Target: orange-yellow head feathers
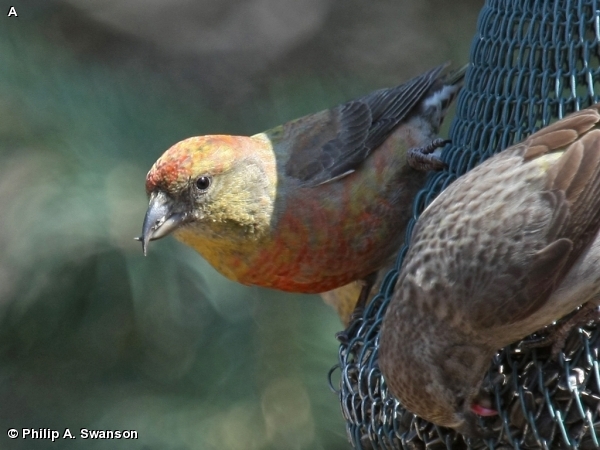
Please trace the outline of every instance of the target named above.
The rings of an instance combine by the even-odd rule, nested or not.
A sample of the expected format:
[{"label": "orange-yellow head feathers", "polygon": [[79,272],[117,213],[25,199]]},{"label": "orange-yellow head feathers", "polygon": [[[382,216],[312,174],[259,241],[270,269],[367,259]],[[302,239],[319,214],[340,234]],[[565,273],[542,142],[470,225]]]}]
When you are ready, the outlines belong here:
[{"label": "orange-yellow head feathers", "polygon": [[223,258],[223,252],[231,252],[238,246],[247,244],[249,235],[255,239],[268,229],[275,195],[274,170],[274,157],[267,141],[248,137],[216,135],[189,138],[174,145],[159,158],[147,175],[146,189],[150,199],[150,205],[144,225],[143,242],[146,249],[149,240],[154,240],[173,232],[176,237],[190,245],[212,262]]},{"label": "orange-yellow head feathers", "polygon": [[230,170],[235,163],[242,156],[240,151],[246,147],[245,143],[249,138],[236,136],[222,135],[192,137],[179,142],[167,150],[155,163],[148,173],[146,180],[146,190],[148,194],[157,189],[171,190],[177,187],[182,188],[189,182],[190,178],[202,174],[214,176]]}]

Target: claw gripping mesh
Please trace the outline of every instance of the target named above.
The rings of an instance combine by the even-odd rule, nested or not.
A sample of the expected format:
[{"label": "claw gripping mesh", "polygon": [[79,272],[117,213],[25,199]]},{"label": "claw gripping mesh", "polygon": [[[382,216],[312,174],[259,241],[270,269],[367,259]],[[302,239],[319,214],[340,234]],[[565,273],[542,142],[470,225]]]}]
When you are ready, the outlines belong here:
[{"label": "claw gripping mesh", "polygon": [[[551,360],[548,349],[520,350],[518,343],[497,353],[484,383],[494,395],[499,415],[481,422],[485,430],[492,430],[495,437],[488,440],[466,440],[454,431],[435,426],[407,412],[388,392],[377,365],[377,351],[380,326],[397,277],[397,271],[391,271],[379,293],[360,317],[347,328],[348,340],[340,346],[338,367],[341,374],[339,395],[350,441],[358,449],[575,449],[600,448],[600,376],[599,367],[600,329],[581,328],[571,333],[558,360]],[[429,176],[427,185],[414,200],[413,218],[406,233],[409,237],[416,218],[436,195],[455,179],[486,158],[555,120],[600,100],[600,0],[488,0],[480,13],[477,33],[472,42],[471,59],[464,86],[457,101],[457,112],[450,131],[451,145],[444,149],[444,157],[450,169]],[[398,268],[406,252],[405,246],[397,259]]]}]

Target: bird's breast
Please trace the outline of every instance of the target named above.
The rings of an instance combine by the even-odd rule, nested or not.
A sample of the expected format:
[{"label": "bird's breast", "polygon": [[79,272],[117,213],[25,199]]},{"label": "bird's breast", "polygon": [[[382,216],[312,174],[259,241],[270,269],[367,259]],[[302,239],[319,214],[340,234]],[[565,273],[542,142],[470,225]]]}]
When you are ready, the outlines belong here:
[{"label": "bird's breast", "polygon": [[[398,177],[402,180],[364,180],[365,174],[358,171],[341,180],[313,188],[299,189],[288,196],[285,203],[277,213],[278,218],[268,242],[263,242],[262,246],[249,263],[243,282],[294,292],[319,293],[334,289],[366,276],[382,267],[397,253],[404,239],[405,229],[410,216],[412,198],[421,184],[406,177]],[[378,172],[374,170],[370,176],[374,178],[378,176]],[[390,176],[379,174],[383,178]]]}]

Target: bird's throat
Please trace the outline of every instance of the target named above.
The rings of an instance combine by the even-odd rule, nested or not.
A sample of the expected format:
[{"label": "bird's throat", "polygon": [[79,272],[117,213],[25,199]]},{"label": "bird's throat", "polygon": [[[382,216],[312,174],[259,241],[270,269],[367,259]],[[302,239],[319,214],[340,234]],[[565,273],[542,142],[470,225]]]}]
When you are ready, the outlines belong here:
[{"label": "bird's throat", "polygon": [[250,270],[254,256],[266,245],[267,235],[252,227],[245,227],[241,230],[239,226],[234,230],[230,229],[235,225],[225,225],[221,227],[216,227],[212,223],[209,231],[199,227],[189,226],[183,227],[173,233],[177,239],[195,250],[217,270],[226,277],[234,281],[244,283],[244,274]]}]

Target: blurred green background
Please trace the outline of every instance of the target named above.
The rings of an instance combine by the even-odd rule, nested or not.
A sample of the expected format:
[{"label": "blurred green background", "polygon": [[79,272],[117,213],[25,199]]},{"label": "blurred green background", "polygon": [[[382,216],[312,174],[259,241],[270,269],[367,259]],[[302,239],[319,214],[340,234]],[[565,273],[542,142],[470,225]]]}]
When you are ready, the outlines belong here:
[{"label": "blurred green background", "polygon": [[[237,285],[224,279],[192,251],[170,238],[154,243],[145,259],[133,237],[139,234],[147,202],[144,189],[145,172],[166,148],[185,137],[204,134],[250,134],[385,86],[394,85],[449,59],[457,66],[465,62],[482,0],[246,0],[0,1],[0,449],[200,449],[239,450],[349,449],[337,396],[329,390],[326,373],[338,360],[335,333],[342,328],[337,316],[316,296],[292,295]],[[8,428],[47,428],[63,430],[67,427],[78,437],[79,428],[137,430],[138,440],[11,440],[5,435]],[[6,17],[11,5],[19,18]]]}]

